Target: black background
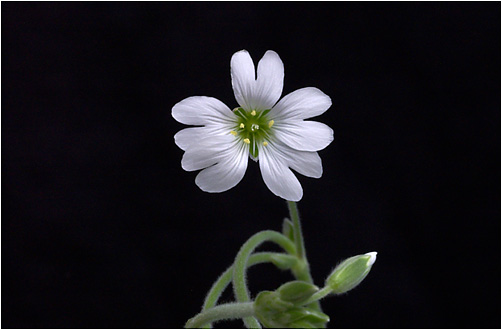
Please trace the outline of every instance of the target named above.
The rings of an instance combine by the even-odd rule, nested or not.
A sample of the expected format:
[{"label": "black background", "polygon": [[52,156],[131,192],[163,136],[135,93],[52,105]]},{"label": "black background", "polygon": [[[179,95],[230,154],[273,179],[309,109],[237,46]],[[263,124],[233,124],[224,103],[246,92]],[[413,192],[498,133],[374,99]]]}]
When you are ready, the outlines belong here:
[{"label": "black background", "polygon": [[[232,108],[236,105],[230,83],[229,64],[233,52],[247,48],[256,63],[268,48],[277,51],[285,65],[284,94],[306,86],[318,87],[333,99],[333,107],[317,119],[334,128],[335,141],[321,153],[325,174],[320,180],[300,177],[305,196],[299,204],[313,276],[319,286],[339,260],[361,253],[378,250],[378,259],[368,278],[350,294],[323,300],[324,311],[331,316],[330,327],[451,327],[500,328],[500,3],[112,3],[2,3],[2,327],[104,327],[177,328],[197,312],[210,285],[232,261],[242,242],[264,228],[279,230],[287,211],[286,203],[268,191],[253,161],[240,185],[220,195],[201,192],[194,182],[195,174],[181,170],[182,151],[175,146],[172,135],[184,127],[170,116],[172,105],[191,95],[215,96]],[[273,289],[291,277],[266,264],[249,270],[250,290]],[[241,327],[239,321],[219,325]]]}]

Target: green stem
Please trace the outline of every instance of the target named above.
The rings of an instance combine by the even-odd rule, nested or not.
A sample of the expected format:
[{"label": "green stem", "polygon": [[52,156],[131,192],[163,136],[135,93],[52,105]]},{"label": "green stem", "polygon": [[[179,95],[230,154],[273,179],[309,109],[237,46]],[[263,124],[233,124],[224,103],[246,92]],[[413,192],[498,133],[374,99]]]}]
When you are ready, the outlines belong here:
[{"label": "green stem", "polygon": [[[215,306],[222,293],[231,282],[234,268],[232,264],[232,266],[228,267],[226,271],[222,273],[215,283],[213,285],[207,295],[205,301],[203,305],[203,310],[205,310]],[[274,256],[286,255],[282,253],[266,252],[261,252],[259,253],[255,253],[250,256],[247,265],[248,268],[255,265],[263,263],[272,262]]]},{"label": "green stem", "polygon": [[320,290],[310,297],[306,303],[304,304],[309,304],[315,302],[316,302],[332,293],[332,289],[331,288],[327,286]]},{"label": "green stem", "polygon": [[[277,231],[266,230],[253,235],[241,248],[235,259],[233,274],[233,287],[235,296],[238,302],[249,302],[250,298],[246,283],[246,267],[249,258],[253,251],[261,244],[266,241],[271,241],[277,243],[289,253],[294,255],[296,251],[292,242],[286,237],[280,233],[276,232]],[[247,317],[243,319],[247,328],[261,328],[260,324],[256,318],[252,317]]]},{"label": "green stem", "polygon": [[288,201],[288,208],[290,213],[290,217],[293,223],[293,228],[294,238],[296,249],[296,254],[299,259],[302,260],[306,259],[303,236],[301,228],[300,220],[297,206],[296,202]]},{"label": "green stem", "polygon": [[[217,280],[213,285],[207,295],[203,305],[203,311],[215,306],[220,297],[223,292],[232,281],[233,269],[233,264],[223,273],[220,276]],[[253,253],[248,260],[247,267],[250,267],[259,264],[269,262],[273,262],[273,257],[278,256],[285,256],[286,254],[281,253],[267,252]],[[201,328],[211,328],[211,324],[208,323]]]},{"label": "green stem", "polygon": [[[303,236],[298,209],[296,203],[288,200],[288,207],[290,214],[290,218],[293,223],[293,231],[297,256],[303,262],[299,262],[297,267],[295,267],[292,269],[294,276],[298,279],[309,283],[314,284],[313,279],[310,273],[310,269],[308,261],[306,255]],[[319,302],[315,300],[309,307],[313,308],[318,311],[322,312]]]},{"label": "green stem", "polygon": [[207,323],[215,322],[216,321],[226,319],[235,319],[247,317],[250,317],[254,315],[254,302],[248,302],[246,303],[233,303],[220,305],[207,310],[202,312],[198,314],[192,318],[186,323],[185,328],[199,328]]}]

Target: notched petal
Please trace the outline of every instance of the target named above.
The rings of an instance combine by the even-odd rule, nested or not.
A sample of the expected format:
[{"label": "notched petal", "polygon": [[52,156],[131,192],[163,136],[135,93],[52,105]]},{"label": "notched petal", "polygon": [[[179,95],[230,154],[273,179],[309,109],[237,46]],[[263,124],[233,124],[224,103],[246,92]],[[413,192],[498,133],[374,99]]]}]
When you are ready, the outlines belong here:
[{"label": "notched petal", "polygon": [[257,75],[257,79],[254,93],[255,107],[258,110],[263,110],[272,108],[279,99],[282,93],[284,77],[284,66],[282,61],[276,52],[268,50],[258,64]]},{"label": "notched petal", "polygon": [[172,115],[178,122],[189,125],[223,124],[227,124],[232,122],[234,116],[231,110],[222,102],[216,98],[203,96],[192,96],[194,97],[189,97],[175,104],[172,109]]},{"label": "notched petal", "polygon": [[245,49],[234,54],[231,59],[231,72],[232,86],[237,103],[242,107],[246,109],[250,109],[254,88],[256,76],[254,64],[250,55]]}]

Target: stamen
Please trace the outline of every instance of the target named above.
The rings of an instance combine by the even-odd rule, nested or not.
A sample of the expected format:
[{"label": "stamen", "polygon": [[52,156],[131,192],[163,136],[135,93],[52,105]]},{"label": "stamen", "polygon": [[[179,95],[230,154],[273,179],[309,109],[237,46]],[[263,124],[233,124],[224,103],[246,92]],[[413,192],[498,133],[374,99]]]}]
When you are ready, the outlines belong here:
[{"label": "stamen", "polygon": [[249,146],[249,153],[252,159],[257,159],[258,157],[259,149],[261,144],[264,148],[270,145],[268,139],[270,137],[269,133],[269,129],[275,124],[274,120],[270,120],[267,114],[270,112],[270,109],[266,110],[251,110],[247,111],[240,107],[234,109],[236,116],[236,120],[233,129],[229,132],[241,141]]},{"label": "stamen", "polygon": [[234,108],[232,111],[234,112],[238,110],[240,108],[238,107]]}]

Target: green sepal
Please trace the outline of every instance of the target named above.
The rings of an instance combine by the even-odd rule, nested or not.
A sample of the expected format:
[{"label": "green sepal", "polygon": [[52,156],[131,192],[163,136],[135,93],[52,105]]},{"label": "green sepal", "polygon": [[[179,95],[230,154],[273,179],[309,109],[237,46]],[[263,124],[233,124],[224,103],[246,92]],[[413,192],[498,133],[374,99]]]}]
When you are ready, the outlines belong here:
[{"label": "green sepal", "polygon": [[316,324],[313,324],[307,321],[303,320],[298,320],[298,321],[291,323],[289,328],[304,329],[316,329],[321,328],[323,327]]},{"label": "green sepal", "polygon": [[249,134],[248,137],[250,141],[249,150],[250,153],[253,158],[257,160],[258,156],[259,151],[255,141],[255,137],[253,134]]},{"label": "green sepal", "polygon": [[301,321],[312,324],[325,323],[329,321],[329,317],[325,314],[320,312],[314,312],[311,308],[303,307],[304,308],[298,307],[289,310],[281,314],[281,316],[279,319],[283,324],[287,324],[291,327],[292,323]]},{"label": "green sepal", "polygon": [[324,323],[322,324],[329,322],[330,319],[329,316],[321,312],[314,309],[305,307],[304,310],[308,312],[305,316],[305,320],[310,322],[313,323]]},{"label": "green sepal", "polygon": [[315,329],[324,328],[326,327],[326,323],[330,321],[329,316],[319,311],[313,310],[315,309],[305,307],[303,310],[303,318],[296,320],[288,325],[292,328],[296,328]]},{"label": "green sepal", "polygon": [[262,118],[261,117],[268,114],[271,110],[272,109],[268,109],[263,111],[262,111],[258,117],[258,118]]},{"label": "green sepal", "polygon": [[303,281],[292,281],[287,283],[286,283],[277,289],[281,299],[292,303],[296,306],[300,305],[307,300],[320,289],[317,286]]},{"label": "green sepal", "polygon": [[246,119],[247,119],[246,113],[243,108],[239,107],[235,109],[234,108],[234,113],[236,114],[240,117],[245,120]]},{"label": "green sepal", "polygon": [[300,305],[319,290],[314,285],[300,281],[293,281],[285,284],[275,291],[264,291],[259,293],[254,303],[255,316],[262,324],[265,328],[324,328],[329,319],[327,315],[308,307]]},{"label": "green sepal", "polygon": [[322,322],[312,323],[305,320],[299,320],[295,322],[294,322],[289,325],[289,328],[304,329],[316,329],[325,328],[326,326],[326,322]]},{"label": "green sepal", "polygon": [[278,328],[283,327],[283,324],[278,320],[278,316],[289,309],[294,308],[293,304],[288,302],[282,301],[279,296],[276,292],[268,291],[263,291],[258,294],[256,299],[254,305],[255,314],[258,319],[265,327],[270,328]]}]

